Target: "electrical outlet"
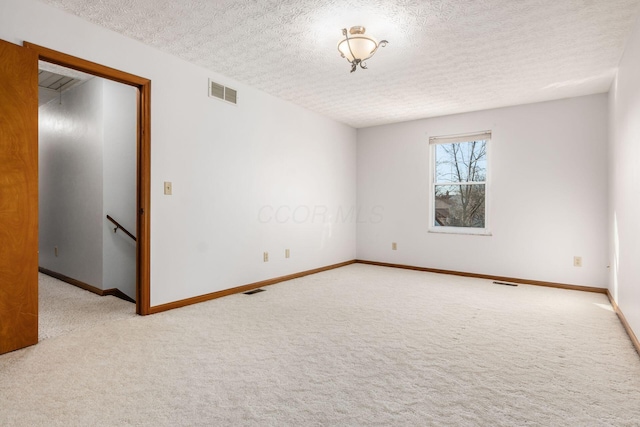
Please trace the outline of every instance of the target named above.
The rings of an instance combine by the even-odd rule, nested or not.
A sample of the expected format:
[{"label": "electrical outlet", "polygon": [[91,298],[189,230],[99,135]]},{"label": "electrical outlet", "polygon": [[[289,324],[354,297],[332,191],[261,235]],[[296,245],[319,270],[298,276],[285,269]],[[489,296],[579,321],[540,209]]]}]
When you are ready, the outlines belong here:
[{"label": "electrical outlet", "polygon": [[397,244],[396,242],[392,242],[392,250],[397,250]]},{"label": "electrical outlet", "polygon": [[268,252],[264,252],[263,255],[263,262],[267,262],[269,261],[269,257]]},{"label": "electrical outlet", "polygon": [[290,251],[289,249],[285,249],[285,258],[290,258]]},{"label": "electrical outlet", "polygon": [[164,194],[167,195],[172,195],[172,182],[165,181],[164,184]]},{"label": "electrical outlet", "polygon": [[580,256],[574,256],[573,263],[574,267],[582,267],[582,257]]}]

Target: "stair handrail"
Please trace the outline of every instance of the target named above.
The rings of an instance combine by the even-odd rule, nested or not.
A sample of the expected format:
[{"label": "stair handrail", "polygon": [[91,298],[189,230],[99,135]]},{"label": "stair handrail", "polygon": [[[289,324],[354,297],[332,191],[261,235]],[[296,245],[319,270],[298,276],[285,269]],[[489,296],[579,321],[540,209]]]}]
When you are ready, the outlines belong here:
[{"label": "stair handrail", "polygon": [[127,235],[135,241],[137,241],[136,237],[125,228],[119,223],[109,215],[107,213],[106,218],[110,221],[116,226],[114,229],[114,233],[116,233],[118,229],[120,229]]}]

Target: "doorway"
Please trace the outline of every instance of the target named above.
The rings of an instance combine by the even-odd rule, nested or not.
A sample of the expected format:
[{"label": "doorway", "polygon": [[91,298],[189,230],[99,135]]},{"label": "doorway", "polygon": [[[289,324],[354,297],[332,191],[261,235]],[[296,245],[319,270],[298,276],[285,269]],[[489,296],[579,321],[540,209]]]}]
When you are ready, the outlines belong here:
[{"label": "doorway", "polygon": [[[136,231],[136,134],[137,88],[39,60],[38,89],[38,200],[38,262],[40,274],[38,281],[38,341],[94,325],[135,315],[136,279],[136,237],[127,230]],[[114,296],[119,301],[101,296]]]},{"label": "doorway", "polygon": [[151,81],[147,79],[26,42],[21,46],[0,39],[0,77],[4,83],[0,87],[0,202],[0,239],[3,243],[0,248],[0,354],[26,347],[38,343],[38,60],[59,65],[128,85],[137,89],[136,104],[136,241],[136,313],[140,315],[150,314],[150,106]]},{"label": "doorway", "polygon": [[136,137],[136,150],[137,154],[136,171],[136,229],[135,233],[136,247],[136,286],[135,291],[136,313],[140,315],[147,315],[150,311],[150,223],[149,219],[150,197],[150,80],[146,79],[62,53],[40,46],[25,42],[24,47],[35,52],[39,60],[75,70],[137,88]]}]

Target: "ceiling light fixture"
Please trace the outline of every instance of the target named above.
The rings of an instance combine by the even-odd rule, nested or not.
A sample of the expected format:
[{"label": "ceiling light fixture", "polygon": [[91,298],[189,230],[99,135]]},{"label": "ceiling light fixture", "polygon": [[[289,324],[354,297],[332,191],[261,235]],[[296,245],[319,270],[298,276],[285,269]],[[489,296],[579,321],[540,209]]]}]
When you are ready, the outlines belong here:
[{"label": "ceiling light fixture", "polygon": [[365,61],[374,55],[377,50],[380,46],[384,47],[388,44],[388,40],[383,40],[378,43],[374,38],[364,35],[365,31],[365,27],[361,26],[353,26],[347,32],[346,28],[342,30],[343,35],[345,38],[338,43],[338,49],[342,57],[347,59],[351,66],[351,72],[355,72],[358,65],[363,69],[367,68]]}]

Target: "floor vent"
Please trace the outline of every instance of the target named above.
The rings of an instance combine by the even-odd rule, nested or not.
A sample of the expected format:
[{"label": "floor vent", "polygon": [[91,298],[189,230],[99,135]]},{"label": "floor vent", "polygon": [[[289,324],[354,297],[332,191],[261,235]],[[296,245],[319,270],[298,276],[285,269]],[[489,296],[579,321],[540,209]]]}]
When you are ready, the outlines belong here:
[{"label": "floor vent", "polygon": [[509,286],[517,287],[519,285],[517,284],[503,282],[495,281],[493,283],[495,284]]},{"label": "floor vent", "polygon": [[209,79],[209,97],[217,98],[228,102],[233,104],[237,104],[237,91],[233,89],[224,86]]},{"label": "floor vent", "polygon": [[253,294],[265,291],[264,289],[255,289],[247,292],[244,292],[245,295],[253,295]]}]

